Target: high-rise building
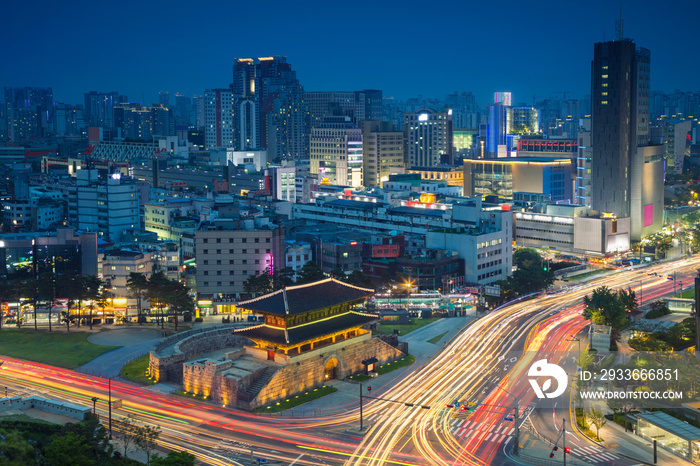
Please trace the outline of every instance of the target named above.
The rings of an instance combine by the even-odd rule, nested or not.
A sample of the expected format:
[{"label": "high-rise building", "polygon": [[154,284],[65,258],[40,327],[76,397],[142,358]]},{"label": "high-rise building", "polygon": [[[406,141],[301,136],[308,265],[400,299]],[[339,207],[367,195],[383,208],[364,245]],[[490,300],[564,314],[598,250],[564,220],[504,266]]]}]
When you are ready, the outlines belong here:
[{"label": "high-rise building", "polygon": [[166,108],[170,106],[170,95],[168,91],[160,91],[159,94],[159,102],[162,106]]},{"label": "high-rise building", "polygon": [[510,134],[509,106],[503,103],[496,103],[488,107],[488,123],[486,135],[486,152],[488,158],[507,157],[507,135]]},{"label": "high-rise building", "polygon": [[104,93],[95,91],[91,91],[84,95],[85,101],[85,105],[84,109],[86,122],[88,126],[99,127],[105,127],[110,128],[115,127],[114,108],[128,101],[127,96],[121,95],[117,92]]},{"label": "high-rise building", "polygon": [[76,171],[76,186],[70,189],[68,195],[68,217],[71,225],[84,232],[95,232],[100,237],[113,242],[119,241],[120,235],[124,229],[140,228],[139,205],[139,192],[136,184],[117,173],[111,174],[105,179],[99,177],[97,169],[85,169]]},{"label": "high-rise building", "polygon": [[330,183],[345,186],[362,187],[363,148],[362,131],[352,122],[350,117],[326,117],[320,127],[312,129],[310,140],[310,150],[311,174],[318,174],[321,179],[326,178]]},{"label": "high-rise building", "polygon": [[180,125],[186,125],[188,126],[192,124],[191,114],[192,104],[192,99],[182,94],[176,93],[175,98],[175,124]]},{"label": "high-rise building", "polygon": [[665,155],[667,171],[671,171],[676,174],[682,174],[685,157],[690,155],[690,149],[692,125],[692,120],[662,120],[663,130],[663,142],[665,149]]},{"label": "high-rise building", "polygon": [[363,90],[351,92],[339,91],[305,92],[304,98],[309,110],[309,120],[310,128],[316,128],[321,124],[326,116],[348,116],[359,125],[361,121],[379,121],[383,119],[383,102],[381,90]]},{"label": "high-rise building", "polygon": [[405,113],[404,118],[404,129],[407,146],[406,154],[408,167],[420,166],[425,167],[432,167],[439,164],[451,164],[453,153],[453,131],[451,115],[451,109],[445,109],[441,112],[426,108],[422,108],[415,113]]},{"label": "high-rise building", "polygon": [[82,105],[74,105],[56,102],[55,106],[54,127],[54,131],[58,136],[75,135],[80,134],[80,131],[86,127],[85,122],[83,109]]},{"label": "high-rise building", "polygon": [[649,95],[650,51],[637,46],[629,39],[595,43],[592,71],[591,183],[591,207],[597,211],[631,219],[631,239],[636,240],[660,229],[663,219],[663,181],[664,177],[663,146],[649,146]]},{"label": "high-rise building", "polygon": [[19,142],[25,139],[43,137],[47,136],[53,129],[54,112],[52,88],[44,88],[26,87],[20,88],[4,87],[5,99],[5,115],[7,139],[11,142]]},{"label": "high-rise building", "polygon": [[232,86],[234,119],[235,123],[234,146],[240,150],[255,148],[267,149],[271,159],[288,158],[299,160],[308,159],[309,153],[308,111],[304,99],[304,90],[291,67],[284,56],[236,59],[233,69],[233,81]]},{"label": "high-rise building", "polygon": [[206,125],[206,101],[205,96],[194,95],[192,99],[192,106],[190,118],[191,122],[199,129],[203,131]]},{"label": "high-rise building", "polygon": [[207,149],[226,148],[234,148],[233,137],[233,114],[232,91],[229,89],[213,89],[205,91],[205,146]]},{"label": "high-rise building", "polygon": [[386,121],[365,120],[361,122],[363,149],[363,184],[368,187],[380,187],[384,181],[388,181],[391,167],[404,167],[404,132],[395,130],[392,122]]}]

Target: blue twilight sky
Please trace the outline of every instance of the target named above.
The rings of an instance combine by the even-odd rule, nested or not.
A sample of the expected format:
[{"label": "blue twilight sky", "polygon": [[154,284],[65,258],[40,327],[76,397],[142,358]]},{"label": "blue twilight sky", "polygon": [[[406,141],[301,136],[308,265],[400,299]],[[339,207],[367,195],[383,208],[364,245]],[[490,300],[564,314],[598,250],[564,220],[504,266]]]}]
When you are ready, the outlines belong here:
[{"label": "blue twilight sky", "polygon": [[[227,87],[231,80],[233,58],[286,54],[306,91],[381,89],[385,95],[403,99],[420,95],[440,99],[452,91],[473,91],[480,105],[486,104],[495,90],[511,90],[514,103],[532,103],[534,93],[538,100],[566,90],[572,98],[590,93],[590,67],[594,42],[613,39],[620,1],[595,0],[381,1],[281,1],[277,0],[121,1],[30,1],[6,0],[0,8],[0,86],[51,86],[56,101],[82,104],[84,91],[120,91],[136,102],[156,103],[158,90],[200,95],[205,88]],[[651,89],[700,91],[699,26],[700,0],[622,0],[625,36],[651,50]]]}]

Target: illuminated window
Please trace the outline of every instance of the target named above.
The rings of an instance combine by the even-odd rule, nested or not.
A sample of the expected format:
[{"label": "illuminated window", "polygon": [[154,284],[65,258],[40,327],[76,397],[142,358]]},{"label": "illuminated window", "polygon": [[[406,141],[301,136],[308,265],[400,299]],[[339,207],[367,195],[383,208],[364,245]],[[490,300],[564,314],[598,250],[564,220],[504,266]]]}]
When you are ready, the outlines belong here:
[{"label": "illuminated window", "polygon": [[606,74],[602,75],[603,80],[604,79],[606,79],[609,77],[607,76],[609,75]]},{"label": "illuminated window", "polygon": [[602,106],[603,105],[607,105],[608,103],[608,101],[601,101]]},{"label": "illuminated window", "polygon": [[608,95],[608,92],[603,92],[602,91],[601,96],[605,96],[604,97]]}]

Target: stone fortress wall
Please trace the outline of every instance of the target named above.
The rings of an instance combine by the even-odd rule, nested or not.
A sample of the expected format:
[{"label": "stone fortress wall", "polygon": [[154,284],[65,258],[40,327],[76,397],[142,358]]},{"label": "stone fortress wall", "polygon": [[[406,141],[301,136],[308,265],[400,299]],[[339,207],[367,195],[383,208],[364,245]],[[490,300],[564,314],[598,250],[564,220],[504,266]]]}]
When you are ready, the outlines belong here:
[{"label": "stone fortress wall", "polygon": [[[275,362],[267,360],[267,352],[251,347],[248,339],[233,334],[235,326],[227,325],[189,331],[169,338],[155,346],[150,353],[150,374],[160,382],[180,383],[185,391],[208,397],[215,402],[244,409],[252,409],[273,404],[299,394],[322,386],[326,380],[325,369],[328,364],[335,367],[335,378],[341,379],[364,371],[363,359],[377,358],[377,365],[385,364],[406,356],[399,349],[368,333],[361,336],[312,350],[295,356],[275,355]],[[205,355],[230,348],[216,360]]]}]

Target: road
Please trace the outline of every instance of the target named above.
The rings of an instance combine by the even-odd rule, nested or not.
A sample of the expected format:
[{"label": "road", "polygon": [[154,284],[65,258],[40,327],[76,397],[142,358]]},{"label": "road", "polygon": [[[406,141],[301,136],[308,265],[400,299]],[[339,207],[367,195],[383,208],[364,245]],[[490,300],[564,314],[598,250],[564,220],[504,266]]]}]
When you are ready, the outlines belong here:
[{"label": "road", "polygon": [[[319,464],[377,465],[381,464],[436,465],[516,464],[510,458],[515,444],[535,429],[542,437],[554,439],[560,434],[561,418],[572,419],[567,396],[543,406],[534,402],[535,394],[528,381],[527,372],[533,362],[542,359],[561,364],[571,379],[576,373],[577,344],[571,336],[584,336],[587,323],[580,315],[582,297],[603,284],[613,289],[632,287],[638,291],[642,286],[644,302],[673,290],[673,282],[665,277],[676,271],[676,282],[690,283],[700,263],[700,258],[688,258],[644,268],[621,270],[585,285],[572,286],[556,294],[542,295],[503,307],[476,321],[458,334],[439,354],[422,366],[411,369],[391,387],[372,396],[394,400],[402,403],[373,400],[364,405],[364,421],[371,426],[363,436],[348,431],[358,427],[358,405],[348,406],[344,413],[311,419],[289,419],[244,413],[171,395],[161,395],[140,387],[113,381],[111,385],[112,399],[123,399],[123,407],[112,412],[115,420],[131,415],[143,422],[159,425],[162,430],[160,442],[164,447],[189,450],[207,464],[250,464],[252,445],[254,458],[261,458],[272,464],[314,465]],[[106,416],[109,384],[106,379],[7,358],[0,368],[0,386],[8,386],[14,393],[41,394],[89,406],[94,395],[99,398],[97,409],[101,416]],[[623,457],[606,453],[567,427],[567,444],[574,459],[598,458],[611,464],[636,464]],[[464,411],[455,407],[455,401],[475,404]],[[112,428],[117,431],[120,425],[115,421]]]}]

